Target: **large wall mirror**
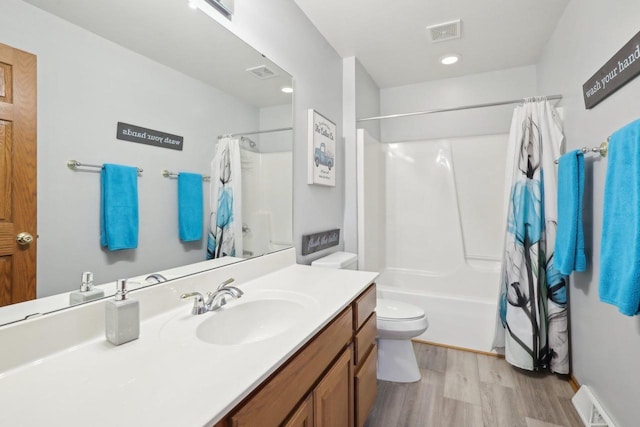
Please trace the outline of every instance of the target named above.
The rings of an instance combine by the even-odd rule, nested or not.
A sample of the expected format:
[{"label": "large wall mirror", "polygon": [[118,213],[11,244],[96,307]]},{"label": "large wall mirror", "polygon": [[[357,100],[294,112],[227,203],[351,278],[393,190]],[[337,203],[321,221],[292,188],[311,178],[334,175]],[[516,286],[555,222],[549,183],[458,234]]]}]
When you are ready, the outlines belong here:
[{"label": "large wall mirror", "polygon": [[[25,302],[0,308],[0,324],[24,318],[25,314],[62,308],[69,303],[66,293],[79,288],[82,271],[92,271],[96,285],[167,270],[205,261],[207,248],[206,231],[209,225],[209,182],[204,184],[204,236],[201,241],[182,243],[178,234],[177,180],[162,176],[162,170],[211,174],[211,164],[219,137],[229,136],[240,144],[242,175],[242,253],[236,253],[233,262],[292,246],[292,95],[281,90],[292,85],[292,77],[201,11],[190,9],[187,0],[56,0],[4,0],[0,17],[0,43],[37,55],[37,209],[38,225],[37,256],[37,301],[50,300],[62,294],[57,307],[15,309]],[[139,244],[136,250],[110,251],[100,246],[100,169],[79,167],[75,171],[67,167],[69,159],[88,164],[118,163],[144,169],[138,179],[139,215]],[[184,137],[182,151],[125,141],[115,138],[118,121]],[[219,265],[213,261],[197,264],[204,269]]]}]

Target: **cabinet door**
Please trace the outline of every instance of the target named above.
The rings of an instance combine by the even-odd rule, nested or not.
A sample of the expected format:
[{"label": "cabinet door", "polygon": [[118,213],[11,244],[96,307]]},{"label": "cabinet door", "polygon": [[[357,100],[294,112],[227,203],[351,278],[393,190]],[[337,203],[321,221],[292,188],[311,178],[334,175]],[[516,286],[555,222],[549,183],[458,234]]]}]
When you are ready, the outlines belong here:
[{"label": "cabinet door", "polygon": [[375,346],[360,366],[358,371],[355,376],[355,399],[356,427],[363,427],[372,408],[375,403],[377,391],[377,346]]},{"label": "cabinet door", "polygon": [[310,394],[307,398],[299,407],[293,415],[285,422],[284,427],[314,427],[313,406],[313,396]]},{"label": "cabinet door", "polygon": [[315,427],[353,427],[353,400],[352,363],[351,348],[349,347],[339,358],[324,377],[313,392],[315,419]]}]

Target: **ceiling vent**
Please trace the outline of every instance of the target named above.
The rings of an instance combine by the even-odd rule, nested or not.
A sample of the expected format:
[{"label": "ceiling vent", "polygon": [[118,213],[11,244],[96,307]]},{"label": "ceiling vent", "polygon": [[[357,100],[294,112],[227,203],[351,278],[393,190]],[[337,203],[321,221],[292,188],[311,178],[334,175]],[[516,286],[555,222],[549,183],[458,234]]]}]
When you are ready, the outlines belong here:
[{"label": "ceiling vent", "polygon": [[460,19],[448,22],[434,25],[427,26],[431,42],[438,42],[461,38],[460,37],[461,33],[461,23]]},{"label": "ceiling vent", "polygon": [[246,71],[252,74],[256,77],[262,80],[274,77],[276,77],[278,74],[274,71],[265,65],[261,65],[261,66],[254,67],[252,68],[248,68]]}]

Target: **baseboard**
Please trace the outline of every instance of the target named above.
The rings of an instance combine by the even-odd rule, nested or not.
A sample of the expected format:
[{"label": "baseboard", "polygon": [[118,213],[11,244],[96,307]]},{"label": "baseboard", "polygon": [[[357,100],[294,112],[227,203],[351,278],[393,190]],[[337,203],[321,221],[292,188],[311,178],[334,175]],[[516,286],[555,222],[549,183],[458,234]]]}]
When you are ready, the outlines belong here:
[{"label": "baseboard", "polygon": [[580,387],[580,385],[579,383],[573,374],[571,374],[568,381],[574,392],[577,392]]},{"label": "baseboard", "polygon": [[504,355],[496,353],[491,352],[487,352],[474,349],[467,348],[438,343],[432,342],[427,341],[419,339],[412,339],[412,342],[420,343],[445,348],[461,351],[469,352],[479,354],[500,358],[504,358]]}]

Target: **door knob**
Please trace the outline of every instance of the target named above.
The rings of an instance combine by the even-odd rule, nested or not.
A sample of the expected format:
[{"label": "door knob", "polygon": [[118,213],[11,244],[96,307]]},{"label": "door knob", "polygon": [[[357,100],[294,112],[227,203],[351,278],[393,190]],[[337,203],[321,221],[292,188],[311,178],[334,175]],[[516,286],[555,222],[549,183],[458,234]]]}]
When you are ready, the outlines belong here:
[{"label": "door knob", "polygon": [[16,240],[19,245],[24,246],[29,245],[33,240],[33,236],[30,234],[26,232],[21,232],[16,236]]}]

